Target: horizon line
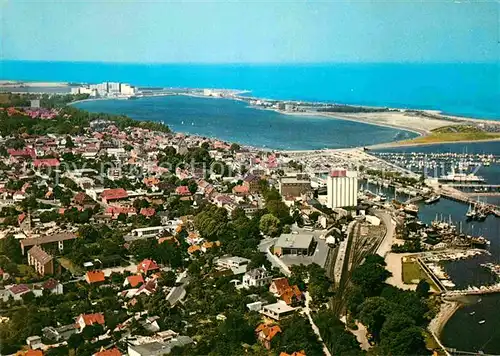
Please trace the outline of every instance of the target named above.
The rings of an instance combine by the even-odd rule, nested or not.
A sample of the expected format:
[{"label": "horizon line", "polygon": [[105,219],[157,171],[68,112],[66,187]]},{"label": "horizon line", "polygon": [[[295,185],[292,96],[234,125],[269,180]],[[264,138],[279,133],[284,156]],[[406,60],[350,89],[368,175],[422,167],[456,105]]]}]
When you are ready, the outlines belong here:
[{"label": "horizon line", "polygon": [[285,65],[323,65],[334,64],[338,65],[345,64],[424,64],[495,64],[500,65],[498,61],[493,60],[475,61],[463,61],[459,60],[455,61],[374,61],[313,61],[315,62],[303,61],[277,62],[278,61],[260,62],[196,62],[192,61],[180,62],[156,62],[114,61],[92,60],[62,60],[40,59],[11,59],[1,58],[0,62],[31,62],[54,63],[87,63],[111,65],[115,64],[132,65],[217,65]]}]

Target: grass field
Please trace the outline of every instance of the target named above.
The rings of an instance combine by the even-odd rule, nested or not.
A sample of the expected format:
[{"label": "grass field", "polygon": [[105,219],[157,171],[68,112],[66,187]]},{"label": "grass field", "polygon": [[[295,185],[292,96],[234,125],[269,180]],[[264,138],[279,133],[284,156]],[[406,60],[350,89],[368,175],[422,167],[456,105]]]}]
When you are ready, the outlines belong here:
[{"label": "grass field", "polygon": [[486,132],[475,126],[471,125],[457,125],[453,126],[447,126],[435,129],[431,131],[431,134],[402,142],[404,144],[422,144],[446,142],[475,141],[496,139],[500,139],[500,133]]},{"label": "grass field", "polygon": [[420,267],[415,259],[409,256],[404,260],[402,262],[402,279],[405,284],[417,284],[420,280],[425,279],[429,284],[433,290],[439,290],[435,284],[425,273]]}]

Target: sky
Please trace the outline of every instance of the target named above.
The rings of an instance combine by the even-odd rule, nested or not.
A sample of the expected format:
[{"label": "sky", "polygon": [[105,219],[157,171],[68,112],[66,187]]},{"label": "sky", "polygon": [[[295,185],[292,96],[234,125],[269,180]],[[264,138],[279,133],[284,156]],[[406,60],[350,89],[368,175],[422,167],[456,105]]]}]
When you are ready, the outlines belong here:
[{"label": "sky", "polygon": [[499,43],[500,1],[455,1],[451,0],[431,1],[400,0],[344,1],[196,1],[91,1],[46,1],[0,0],[1,34],[0,52],[2,59],[68,61],[78,61],[180,63],[303,63],[346,62],[486,62],[499,61]]}]

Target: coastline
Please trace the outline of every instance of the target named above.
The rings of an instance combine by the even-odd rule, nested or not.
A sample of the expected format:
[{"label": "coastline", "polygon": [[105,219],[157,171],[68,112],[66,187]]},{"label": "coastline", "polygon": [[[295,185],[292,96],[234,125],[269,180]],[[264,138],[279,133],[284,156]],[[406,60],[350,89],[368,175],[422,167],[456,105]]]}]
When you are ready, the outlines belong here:
[{"label": "coastline", "polygon": [[439,312],[436,315],[430,322],[428,326],[429,331],[439,340],[442,332],[446,324],[449,320],[463,305],[462,303],[456,301],[452,301],[442,300],[441,303]]},{"label": "coastline", "polygon": [[[247,97],[241,95],[252,92],[247,90],[235,90],[230,95],[214,96],[188,92],[184,93],[166,93],[147,95],[135,95],[137,99],[149,97],[178,95],[212,99],[226,99],[247,102],[249,108],[274,111],[280,114],[297,116],[332,119],[356,122],[371,125],[401,130],[414,133],[419,137],[424,137],[430,135],[432,130],[441,127],[467,123],[495,125],[500,125],[499,121],[478,118],[464,117],[449,115],[445,115],[439,110],[406,109],[390,108],[386,111],[380,112],[355,112],[351,113],[337,112],[319,112],[314,110],[296,111],[287,111],[274,108],[251,105],[250,100],[269,100],[274,102],[299,103],[295,101]],[[389,141],[366,147],[372,149],[403,147],[414,147],[454,143],[466,143],[500,141],[499,137],[489,139],[441,141],[431,142],[418,142],[412,143],[410,139],[402,141]],[[68,86],[69,83],[16,81],[0,81],[0,86],[4,85],[6,89],[14,85],[33,86],[42,84],[47,87],[59,87]],[[71,105],[89,101],[106,100],[126,100],[130,97],[103,97],[99,98],[90,98],[67,103]],[[380,107],[357,105],[345,105],[349,106],[358,106],[362,108],[384,108]],[[322,102],[310,102],[310,104],[319,104]],[[306,105],[306,102],[299,102]]]}]

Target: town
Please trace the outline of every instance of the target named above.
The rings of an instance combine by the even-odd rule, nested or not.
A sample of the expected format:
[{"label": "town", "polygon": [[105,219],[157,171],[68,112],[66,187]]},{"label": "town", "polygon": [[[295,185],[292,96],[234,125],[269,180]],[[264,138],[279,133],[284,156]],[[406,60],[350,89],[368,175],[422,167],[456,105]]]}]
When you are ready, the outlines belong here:
[{"label": "town", "polygon": [[[117,82],[78,88],[67,95],[1,94],[0,124],[0,354],[34,355],[241,355],[360,355],[374,350],[375,354],[447,354],[431,321],[438,315],[443,299],[453,296],[453,284],[436,262],[487,253],[488,239],[467,235],[444,216],[428,226],[417,220],[418,200],[431,204],[442,196],[454,196],[472,204],[474,198],[439,179],[428,179],[364,148],[311,152],[272,151],[174,132],[161,123],[136,121],[122,116],[87,113],[65,104],[94,95],[126,96],[135,94],[135,88]],[[405,194],[405,201],[390,200],[379,190],[380,186],[392,186]],[[486,205],[485,213],[496,213]],[[488,162],[499,159],[488,155]]]}]

